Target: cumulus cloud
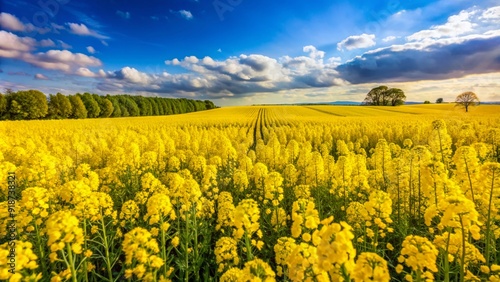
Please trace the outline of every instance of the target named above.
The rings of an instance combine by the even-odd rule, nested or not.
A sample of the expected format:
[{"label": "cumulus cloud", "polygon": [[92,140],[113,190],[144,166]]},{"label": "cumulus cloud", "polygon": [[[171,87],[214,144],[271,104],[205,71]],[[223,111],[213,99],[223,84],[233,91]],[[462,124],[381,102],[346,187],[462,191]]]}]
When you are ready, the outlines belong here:
[{"label": "cumulus cloud", "polygon": [[471,22],[471,18],[477,11],[462,11],[457,15],[450,16],[445,24],[432,26],[430,29],[420,31],[409,36],[407,38],[408,41],[417,41],[430,40],[440,38],[449,37],[453,37],[469,33],[469,32],[473,31],[475,24]]},{"label": "cumulus cloud", "polygon": [[4,29],[12,31],[25,31],[26,27],[17,17],[13,15],[8,13],[4,12],[0,13],[0,26]]},{"label": "cumulus cloud", "polygon": [[480,19],[487,21],[489,21],[499,23],[500,21],[500,6],[495,6],[497,7],[492,7],[484,11],[480,17]]},{"label": "cumulus cloud", "polygon": [[7,13],[4,12],[0,13],[0,25],[3,29],[11,31],[20,32],[31,32],[35,31],[42,34],[47,32],[51,30],[48,28],[38,28],[33,25],[34,24],[28,23],[26,24],[22,22],[14,15]]},{"label": "cumulus cloud", "polygon": [[340,50],[345,50],[343,49],[349,50],[363,48],[365,48],[373,46],[376,44],[375,39],[375,35],[373,34],[360,34],[362,35],[358,35],[350,36],[343,40],[337,44],[337,49]]},{"label": "cumulus cloud", "polygon": [[339,58],[329,58],[326,64],[323,60],[325,53],[312,46],[307,46],[302,49],[308,56],[291,57],[287,56],[277,59],[257,54],[235,56],[221,61],[210,57],[198,58],[194,56],[188,56],[182,59],[175,58],[164,62],[168,65],[178,66],[190,71],[189,73],[173,74],[164,73],[158,74],[148,74],[131,67],[126,67],[113,72],[100,72],[100,76],[106,79],[97,86],[103,91],[142,91],[160,93],[183,93],[183,95],[203,95],[207,97],[231,97],[253,95],[252,93],[263,93],[274,92],[286,89],[291,89],[317,87],[326,87],[347,84],[339,76],[335,68],[339,63]]},{"label": "cumulus cloud", "polygon": [[46,76],[42,74],[38,73],[34,75],[34,78],[38,80],[48,80],[50,79]]},{"label": "cumulus cloud", "polygon": [[20,58],[26,53],[34,49],[37,44],[36,40],[32,38],[28,37],[20,37],[10,32],[5,31],[1,30],[0,33],[0,57],[9,58]]},{"label": "cumulus cloud", "polygon": [[80,67],[90,67],[101,66],[102,62],[97,58],[80,53],[73,53],[67,50],[50,50],[46,52],[40,52],[28,57],[28,62],[38,67],[46,69],[55,70],[60,70],[66,72],[70,72]]},{"label": "cumulus cloud", "polygon": [[126,12],[118,10],[117,9],[116,14],[119,16],[124,19],[130,19],[131,15],[130,12]]},{"label": "cumulus cloud", "polygon": [[97,51],[93,48],[95,47],[89,46],[87,46],[86,49],[88,53],[93,54]]},{"label": "cumulus cloud", "polygon": [[99,32],[89,29],[85,24],[71,23],[66,23],[69,27],[71,33],[82,36],[90,36],[95,37],[101,39],[108,39],[109,37],[103,35],[98,33]]},{"label": "cumulus cloud", "polygon": [[33,53],[32,51],[38,46],[51,46],[55,44],[53,41],[43,41],[38,42],[34,39],[29,37],[20,37],[10,32],[4,31],[0,31],[0,57],[20,60],[44,69],[55,70],[59,70],[68,73],[74,73],[78,68],[82,68],[101,66],[102,62],[98,59],[94,57],[79,53],[73,53],[67,50],[51,50],[44,52]]},{"label": "cumulus cloud", "polygon": [[317,48],[311,45],[309,45],[304,47],[303,48],[303,52],[309,53],[309,56],[314,59],[323,59],[325,55],[325,53],[324,51],[320,51],[316,49]]}]

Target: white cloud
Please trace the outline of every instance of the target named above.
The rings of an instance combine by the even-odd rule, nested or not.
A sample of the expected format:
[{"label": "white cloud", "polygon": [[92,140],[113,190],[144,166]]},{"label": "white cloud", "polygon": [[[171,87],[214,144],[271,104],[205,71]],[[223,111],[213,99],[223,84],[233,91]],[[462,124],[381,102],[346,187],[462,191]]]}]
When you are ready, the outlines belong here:
[{"label": "white cloud", "polygon": [[388,36],[382,39],[383,42],[387,42],[395,40],[397,37],[395,36]]},{"label": "white cloud", "polygon": [[20,58],[26,53],[34,49],[37,44],[36,40],[32,38],[28,37],[20,37],[10,32],[5,31],[1,30],[0,33],[0,57],[9,58]]},{"label": "white cloud", "polygon": [[493,22],[500,22],[500,6],[496,6],[488,9],[484,11],[480,17],[480,19]]},{"label": "white cloud", "polygon": [[73,53],[67,50],[50,50],[46,52],[41,52],[34,54],[30,54],[25,57],[24,60],[31,64],[44,69],[55,70],[59,70],[63,71],[67,73],[71,73],[80,67],[101,66],[102,62],[97,58],[80,53]]},{"label": "white cloud", "polygon": [[93,48],[95,47],[89,46],[86,47],[88,53],[93,54],[97,51]]},{"label": "white cloud", "polygon": [[116,14],[119,16],[124,19],[130,19],[131,15],[130,12],[126,12],[118,10],[117,9]]},{"label": "white cloud", "polygon": [[55,42],[50,39],[44,39],[39,42],[39,45],[42,47],[54,47],[56,46]]},{"label": "white cloud", "polygon": [[1,13],[0,14],[0,26],[4,29],[12,31],[25,31],[26,29],[25,25],[15,16],[11,14],[3,12]]},{"label": "white cloud", "polygon": [[320,51],[316,49],[317,48],[311,45],[309,45],[304,47],[303,48],[303,52],[309,53],[309,56],[313,59],[323,59],[325,55],[325,53],[324,51]]},{"label": "white cloud", "polygon": [[38,28],[33,25],[34,24],[28,23],[26,24],[21,22],[16,16],[8,13],[4,12],[0,13],[0,25],[3,29],[12,31],[21,32],[31,32],[35,31],[41,34],[44,34],[50,31],[52,29],[45,27],[47,28]]},{"label": "white cloud", "polygon": [[339,74],[335,69],[341,58],[329,58],[327,63],[323,63],[324,53],[313,46],[306,46],[303,50],[310,56],[291,57],[287,56],[277,59],[258,54],[242,55],[228,58],[222,61],[216,60],[210,57],[198,58],[194,56],[188,56],[182,59],[165,60],[166,65],[179,66],[190,71],[189,73],[171,74],[167,73],[151,74],[145,73],[131,67],[126,67],[114,72],[99,72],[99,76],[107,78],[98,84],[98,88],[103,91],[128,92],[126,91],[162,93],[173,93],[185,95],[203,95],[209,97],[231,97],[251,95],[250,93],[259,93],[274,92],[284,89],[298,89],[303,88],[326,87],[337,85],[346,85],[345,81],[339,78]]},{"label": "white cloud", "polygon": [[96,77],[96,74],[92,72],[92,71],[87,68],[83,67],[81,67],[77,69],[74,74],[79,75],[77,76],[90,77]]},{"label": "white cloud", "polygon": [[34,78],[38,80],[48,80],[50,79],[46,76],[42,74],[38,73],[34,75]]},{"label": "white cloud", "polygon": [[337,49],[340,50],[345,50],[343,49],[349,50],[363,48],[365,48],[373,46],[376,44],[375,39],[375,35],[373,34],[360,34],[362,35],[358,35],[350,36],[343,40],[339,43],[337,45]]},{"label": "white cloud", "polygon": [[450,16],[445,24],[432,26],[430,29],[420,31],[413,34],[407,37],[407,41],[422,41],[435,39],[439,38],[450,37],[454,37],[468,33],[473,31],[475,24],[470,20],[471,16],[475,14],[475,11],[470,12],[466,11],[462,11],[457,15]]},{"label": "white cloud", "polygon": [[193,18],[193,16],[191,12],[186,10],[180,10],[179,13],[181,16],[188,20],[194,19]]},{"label": "white cloud", "polygon": [[91,30],[84,24],[71,23],[67,23],[70,29],[70,32],[77,35],[86,36],[90,36],[95,37],[101,39],[108,39],[109,37],[102,35],[97,32],[93,30]]}]

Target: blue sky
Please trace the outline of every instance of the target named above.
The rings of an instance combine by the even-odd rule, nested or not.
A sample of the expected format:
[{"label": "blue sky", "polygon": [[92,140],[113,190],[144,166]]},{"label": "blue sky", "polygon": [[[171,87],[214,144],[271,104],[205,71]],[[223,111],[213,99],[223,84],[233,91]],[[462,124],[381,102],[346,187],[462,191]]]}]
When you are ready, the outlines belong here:
[{"label": "blue sky", "polygon": [[434,100],[441,97],[449,101],[462,92],[473,90],[483,101],[500,101],[500,0],[473,1],[453,0],[429,1],[416,0],[362,1],[288,1],[284,2],[255,0],[151,0],[145,1],[123,0],[92,0],[86,1],[64,0],[2,0],[0,19],[0,88],[23,89],[39,89],[48,94],[59,92],[66,94],[85,92],[112,94],[126,93],[153,96],[211,99],[220,105],[241,105],[257,103],[321,102],[344,100],[361,101],[371,88],[381,84],[404,89],[409,101]]}]

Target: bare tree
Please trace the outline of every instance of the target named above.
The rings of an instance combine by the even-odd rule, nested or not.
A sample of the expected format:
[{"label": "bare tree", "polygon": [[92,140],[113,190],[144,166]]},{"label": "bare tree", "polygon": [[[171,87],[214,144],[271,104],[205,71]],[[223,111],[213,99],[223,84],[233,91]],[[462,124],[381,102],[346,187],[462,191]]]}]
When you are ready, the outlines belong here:
[{"label": "bare tree", "polygon": [[458,106],[465,108],[466,112],[468,112],[469,107],[479,105],[480,102],[476,94],[473,92],[467,91],[469,92],[463,92],[462,94],[458,95],[455,101],[457,107]]}]

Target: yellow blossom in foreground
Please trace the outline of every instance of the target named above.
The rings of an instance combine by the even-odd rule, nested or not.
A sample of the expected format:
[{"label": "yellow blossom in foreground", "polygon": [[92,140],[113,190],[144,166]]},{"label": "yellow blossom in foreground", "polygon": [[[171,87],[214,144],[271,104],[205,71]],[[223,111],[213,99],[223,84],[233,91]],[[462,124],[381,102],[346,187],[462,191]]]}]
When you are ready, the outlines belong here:
[{"label": "yellow blossom in foreground", "polygon": [[433,277],[432,273],[438,271],[436,265],[436,260],[438,253],[438,251],[434,245],[427,238],[413,235],[408,235],[403,242],[400,258],[399,256],[398,261],[402,263],[411,268],[411,272],[420,277],[426,277],[431,278]]},{"label": "yellow blossom in foreground", "polygon": [[357,259],[356,264],[352,273],[352,278],[356,281],[390,281],[390,277],[389,272],[386,261],[381,257],[374,253],[370,253],[366,252],[360,254]]},{"label": "yellow blossom in foreground", "polygon": [[[31,242],[17,241],[8,242],[0,245],[0,280],[5,281],[37,281],[41,278],[41,274],[36,275],[33,271],[39,267],[37,263],[38,257],[33,251],[33,246]],[[11,269],[16,269],[14,274],[10,272]],[[12,252],[13,245],[15,245],[15,252]]]}]

